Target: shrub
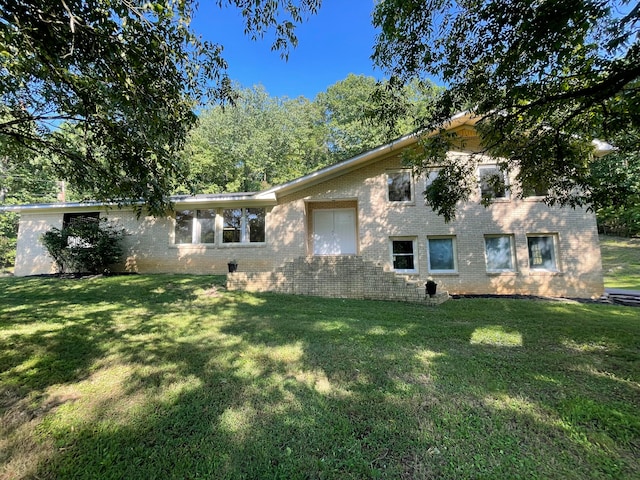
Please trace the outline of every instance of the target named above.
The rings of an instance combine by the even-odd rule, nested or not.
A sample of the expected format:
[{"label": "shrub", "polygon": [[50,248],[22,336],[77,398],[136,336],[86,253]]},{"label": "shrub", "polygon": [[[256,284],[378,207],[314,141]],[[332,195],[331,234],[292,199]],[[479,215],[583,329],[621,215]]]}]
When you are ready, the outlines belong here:
[{"label": "shrub", "polygon": [[105,219],[85,218],[80,217],[73,220],[69,225],[59,229],[55,227],[45,233],[41,238],[42,243],[56,263],[59,273],[72,272],[104,273],[109,271],[109,267],[119,262],[122,256],[123,251],[121,243],[124,236],[124,229],[119,228]]},{"label": "shrub", "polygon": [[15,261],[18,225],[18,214],[11,212],[0,213],[0,269],[13,266]]}]

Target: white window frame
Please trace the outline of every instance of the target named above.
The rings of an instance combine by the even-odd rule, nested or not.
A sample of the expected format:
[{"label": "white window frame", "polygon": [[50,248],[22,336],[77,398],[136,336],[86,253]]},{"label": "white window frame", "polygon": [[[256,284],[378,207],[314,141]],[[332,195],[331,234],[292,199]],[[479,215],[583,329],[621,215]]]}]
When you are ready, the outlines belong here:
[{"label": "white window frame", "polygon": [[510,188],[509,177],[506,171],[502,170],[499,165],[495,164],[484,164],[478,166],[477,170],[477,174],[479,190],[480,198],[482,199],[484,198],[482,186],[482,170],[497,170],[503,177],[505,188],[504,196],[499,197],[495,195],[495,191],[493,192],[492,201],[506,201],[510,200]]},{"label": "white window frame", "polygon": [[[183,209],[174,211],[173,240],[174,245],[215,245],[216,227],[216,219],[217,213],[215,209]],[[177,243],[176,241],[177,213],[186,211],[192,212],[191,224],[191,242],[187,243]],[[213,216],[209,220],[213,221],[213,228],[214,238],[213,242],[202,242],[202,224],[200,220],[205,220],[200,218],[199,217],[199,212],[204,211],[212,212]]]},{"label": "white window frame", "polygon": [[[386,187],[387,197],[387,201],[393,204],[411,204],[415,202],[415,189],[413,175],[411,169],[399,169],[388,171],[386,177],[387,182]],[[390,187],[393,182],[392,176],[399,174],[405,174],[409,176],[410,196],[409,200],[392,200],[390,197]]]},{"label": "white window frame", "polygon": [[[527,234],[527,243],[528,265],[530,270],[534,272],[559,272],[560,270],[559,264],[558,245],[558,237],[557,233],[541,233],[537,234]],[[532,265],[532,260],[530,244],[529,241],[533,238],[550,238],[552,243],[552,257],[554,265],[554,268],[541,267],[537,267]]]},{"label": "white window frame", "polygon": [[[391,263],[392,268],[394,272],[401,273],[418,273],[417,237],[390,237],[389,242],[389,247]],[[394,242],[398,241],[403,241],[412,242],[412,251],[411,255],[413,258],[413,269],[396,269],[394,259],[398,254],[394,254]],[[407,254],[399,254],[402,256],[410,256]]]},{"label": "white window frame", "polygon": [[[517,268],[514,236],[511,234],[489,234],[484,236],[485,250],[485,260],[486,268],[488,273],[507,273],[516,272]],[[509,241],[509,247],[510,251],[509,253],[511,264],[511,268],[491,268],[489,264],[489,258],[487,246],[487,239],[495,239],[497,238],[507,238]]]},{"label": "white window frame", "polygon": [[[441,274],[458,274],[457,248],[456,235],[443,235],[441,236],[428,236],[426,245],[427,249],[427,258],[428,270],[430,273]],[[435,269],[432,267],[430,242],[434,240],[451,240],[452,249],[453,265],[453,269]]]}]

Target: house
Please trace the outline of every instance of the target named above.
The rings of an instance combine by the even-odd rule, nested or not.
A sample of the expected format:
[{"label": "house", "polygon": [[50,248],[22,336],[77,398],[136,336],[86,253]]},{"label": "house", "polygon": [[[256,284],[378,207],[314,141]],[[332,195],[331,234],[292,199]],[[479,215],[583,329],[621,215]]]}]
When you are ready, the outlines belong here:
[{"label": "house", "polygon": [[[422,193],[437,172],[416,179],[402,164],[401,153],[418,141],[411,135],[326,168],[261,192],[172,197],[176,210],[164,217],[137,216],[133,210],[115,208],[99,203],[77,203],[21,206],[15,275],[20,276],[54,272],[53,264],[38,239],[50,227],[59,227],[77,215],[104,216],[123,225],[128,233],[123,270],[144,273],[227,274],[227,263],[233,259],[239,263],[238,272],[228,275],[228,288],[261,291],[274,291],[327,296],[415,300],[424,299],[424,283],[432,276],[442,290],[462,294],[524,294],[575,297],[598,297],[604,292],[595,215],[583,208],[548,207],[537,195],[521,199],[508,189],[497,193],[495,202],[487,208],[481,204],[482,190],[488,188],[481,176],[499,171],[488,159],[480,165],[477,191],[465,205],[459,205],[456,219],[448,224],[425,204]],[[465,139],[460,150],[448,154],[465,157],[479,148],[474,126],[476,119],[467,113],[452,118],[447,130]]]}]

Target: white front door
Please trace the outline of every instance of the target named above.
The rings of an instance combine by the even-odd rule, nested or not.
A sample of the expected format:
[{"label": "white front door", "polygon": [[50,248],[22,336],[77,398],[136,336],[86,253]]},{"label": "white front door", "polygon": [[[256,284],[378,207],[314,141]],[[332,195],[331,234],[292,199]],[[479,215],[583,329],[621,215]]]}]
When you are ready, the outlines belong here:
[{"label": "white front door", "polygon": [[355,209],[333,209],[329,210],[313,210],[313,242],[315,255],[347,255],[356,254],[356,216]]}]

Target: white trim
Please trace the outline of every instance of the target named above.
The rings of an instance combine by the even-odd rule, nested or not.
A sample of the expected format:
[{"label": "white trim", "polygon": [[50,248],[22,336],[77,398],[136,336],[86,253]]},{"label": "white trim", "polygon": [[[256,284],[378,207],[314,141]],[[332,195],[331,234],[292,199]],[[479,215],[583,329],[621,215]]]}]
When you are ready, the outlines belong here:
[{"label": "white trim", "polygon": [[[406,274],[419,274],[418,247],[417,236],[393,236],[389,238],[389,248],[391,263],[392,270],[397,273]],[[393,243],[397,241],[412,241],[412,253],[414,269],[396,269],[394,266],[394,258],[397,254],[394,253],[393,248]],[[404,256],[409,256],[405,254]]]}]

